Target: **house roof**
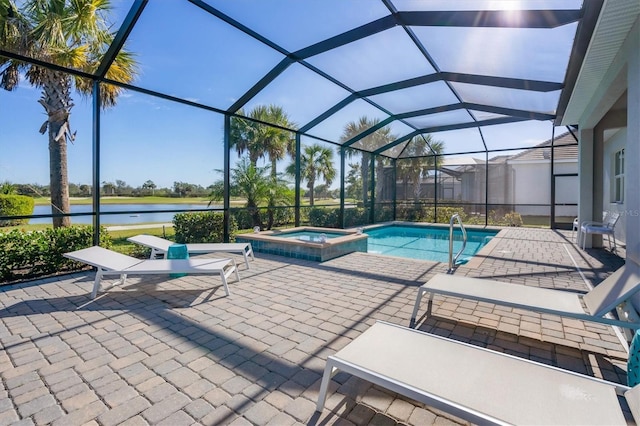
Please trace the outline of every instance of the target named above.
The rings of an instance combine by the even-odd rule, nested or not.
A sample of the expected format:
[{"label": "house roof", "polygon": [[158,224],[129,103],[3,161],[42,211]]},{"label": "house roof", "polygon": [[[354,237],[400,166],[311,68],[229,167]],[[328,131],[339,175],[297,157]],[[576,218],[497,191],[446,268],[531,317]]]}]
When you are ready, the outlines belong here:
[{"label": "house roof", "polygon": [[[554,147],[554,161],[565,160],[577,160],[578,156],[578,145],[571,133],[567,132],[555,138]],[[525,151],[509,158],[510,162],[516,161],[521,162],[549,160],[551,159],[551,139],[538,145],[532,149],[528,149]]]},{"label": "house roof", "polygon": [[616,0],[614,1],[605,1],[598,16],[596,25],[580,68],[573,90],[562,94],[568,97],[568,102],[564,111],[562,105],[559,109],[558,114],[559,124],[566,125],[572,125],[581,124],[580,121],[594,99],[600,98],[597,94],[607,73],[611,70],[615,58],[618,54],[634,23],[640,14],[640,2],[636,0]]}]

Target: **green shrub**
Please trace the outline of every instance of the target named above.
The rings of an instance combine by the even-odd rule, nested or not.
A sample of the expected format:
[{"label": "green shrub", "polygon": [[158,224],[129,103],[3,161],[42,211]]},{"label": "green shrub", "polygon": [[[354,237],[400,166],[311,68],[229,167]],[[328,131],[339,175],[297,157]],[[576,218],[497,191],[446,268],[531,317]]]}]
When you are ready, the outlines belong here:
[{"label": "green shrub", "polygon": [[393,207],[388,205],[377,205],[375,212],[375,222],[377,223],[381,222],[385,222],[393,220]]},{"label": "green shrub", "polygon": [[[15,228],[9,232],[0,232],[0,280],[7,281],[19,278],[27,278],[59,272],[78,270],[87,265],[75,262],[63,257],[64,253],[92,246],[93,242],[93,226],[72,226],[71,227],[53,228],[26,232]],[[110,247],[111,241],[109,236],[105,229],[101,228],[101,238],[100,245],[104,247]]]},{"label": "green shrub", "polygon": [[310,217],[309,219],[310,212],[312,208],[308,206],[302,206],[304,207],[300,207],[300,223],[303,224],[310,224]]},{"label": "green shrub", "polygon": [[[0,216],[16,216],[29,215],[33,214],[34,206],[34,200],[32,197],[20,195],[6,195],[0,194]],[[15,219],[11,220],[0,220],[0,227],[24,225],[28,223],[28,219]]]},{"label": "green shrub", "polygon": [[241,210],[232,210],[231,216],[233,217],[236,222],[238,229],[246,230],[253,228],[253,221],[251,216],[246,208]]},{"label": "green shrub", "polygon": [[[223,238],[224,232],[224,217],[223,213],[215,212],[187,212],[175,214],[173,220],[176,242],[183,243],[224,242]],[[235,218],[231,214],[230,235],[230,240],[234,242],[238,227]]]},{"label": "green shrub", "polygon": [[519,227],[523,225],[523,221],[521,215],[516,212],[506,213],[503,219],[504,223],[504,225],[508,226]]},{"label": "green shrub", "polygon": [[344,224],[345,228],[357,226],[369,224],[368,217],[368,209],[358,207],[356,208],[348,208],[344,210]]},{"label": "green shrub", "polygon": [[334,208],[324,208],[314,207],[308,210],[309,222],[310,226],[322,227],[335,228],[339,228],[338,219],[338,209]]},{"label": "green shrub", "polygon": [[273,209],[274,213],[274,226],[278,227],[279,226],[283,226],[288,225],[294,223],[295,215],[295,207],[280,207]]},{"label": "green shrub", "polygon": [[449,224],[451,218],[455,213],[459,214],[460,218],[463,223],[466,223],[467,215],[462,207],[437,207],[437,218],[436,223],[442,223]]},{"label": "green shrub", "polygon": [[431,211],[433,209],[426,209],[419,205],[399,205],[396,209],[396,216],[398,220],[402,220],[414,222],[427,221],[431,222],[433,220],[429,216],[428,211]]},{"label": "green shrub", "polygon": [[492,225],[509,226],[519,227],[523,225],[523,220],[520,214],[516,212],[506,212],[502,209],[495,210],[491,210],[489,213],[488,223]]}]

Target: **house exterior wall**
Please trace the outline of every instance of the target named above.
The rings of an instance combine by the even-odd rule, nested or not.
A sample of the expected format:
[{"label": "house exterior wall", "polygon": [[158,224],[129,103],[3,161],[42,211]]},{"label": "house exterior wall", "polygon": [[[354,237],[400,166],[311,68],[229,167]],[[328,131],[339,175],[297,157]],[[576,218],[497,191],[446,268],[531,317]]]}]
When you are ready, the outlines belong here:
[{"label": "house exterior wall", "polygon": [[[625,177],[626,183],[625,208],[627,220],[625,224],[626,234],[626,256],[640,264],[640,219],[638,215],[640,211],[640,173],[640,120],[637,119],[640,115],[640,23],[637,19],[627,41],[628,48],[627,93],[627,140],[625,149],[626,173]],[[640,294],[637,294],[634,300],[636,308],[640,308]]]},{"label": "house exterior wall", "polygon": [[[515,184],[514,197],[516,211],[522,215],[549,216],[550,212],[549,204],[550,202],[550,161],[527,163],[515,163],[511,164],[515,177],[514,186]],[[537,206],[531,204],[545,204]]]},{"label": "house exterior wall", "polygon": [[[514,178],[513,173],[513,169],[506,163],[493,164],[489,164],[488,181],[488,204],[507,205],[512,205],[514,201],[514,188],[513,184]],[[489,206],[490,210],[493,207]]]},{"label": "house exterior wall", "polygon": [[[515,188],[514,192],[515,210],[522,215],[550,216],[551,182],[550,160],[545,161],[517,162],[510,163],[515,178],[514,182]],[[556,198],[558,202],[574,204],[578,204],[577,179],[565,178],[564,183],[556,183]],[[577,160],[554,162],[554,174],[577,173]],[[573,206],[557,206],[556,211],[556,216],[577,216],[577,208]],[[575,182],[575,187],[571,186],[571,182]],[[531,204],[541,204],[536,206]]]},{"label": "house exterior wall", "polygon": [[615,153],[620,150],[626,147],[627,141],[627,129],[623,128],[617,132],[605,142],[602,168],[604,176],[603,195],[603,211],[617,212],[621,215],[615,228],[615,236],[618,241],[626,241],[626,225],[627,221],[626,208],[627,199],[626,194],[622,203],[617,203],[613,201],[614,179],[614,169]]}]

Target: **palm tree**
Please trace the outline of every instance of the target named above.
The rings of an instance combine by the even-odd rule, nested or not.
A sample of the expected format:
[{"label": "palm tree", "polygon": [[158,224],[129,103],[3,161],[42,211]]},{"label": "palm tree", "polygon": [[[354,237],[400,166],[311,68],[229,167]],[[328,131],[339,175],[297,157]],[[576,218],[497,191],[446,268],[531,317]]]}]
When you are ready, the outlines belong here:
[{"label": "palm tree", "polygon": [[103,181],[102,183],[103,185],[103,189],[104,195],[115,195],[116,190],[116,186],[114,183],[110,182]]},{"label": "palm tree", "polygon": [[418,202],[421,196],[420,185],[421,179],[427,177],[430,170],[438,168],[442,165],[442,158],[439,154],[443,153],[444,147],[444,142],[434,140],[432,134],[427,134],[412,138],[407,145],[404,154],[407,158],[400,159],[397,163],[398,171],[398,178],[402,179],[406,182],[411,182],[414,192],[414,201]]},{"label": "palm tree", "polygon": [[[318,143],[304,147],[300,157],[300,171],[301,179],[307,181],[307,186],[310,196],[310,206],[314,207],[314,190],[316,179],[323,179],[329,187],[336,175],[336,171],[333,164],[333,150],[322,146]],[[296,167],[296,163],[291,163],[287,168],[287,173],[291,175],[295,175]]]},{"label": "palm tree", "polygon": [[[392,141],[395,137],[388,125],[357,141],[357,145],[365,151],[373,151],[383,146]],[[350,158],[361,153],[361,162],[360,169],[362,177],[362,199],[365,207],[368,203],[370,164],[369,157],[369,153],[357,150],[352,148],[347,148],[346,153]],[[380,119],[370,119],[365,116],[361,116],[357,122],[348,122],[344,129],[340,141],[345,142],[356,136],[379,123]],[[377,165],[376,180],[382,183],[383,169],[386,159],[381,156],[377,156]],[[379,184],[376,193],[378,196],[383,188]]]},{"label": "palm tree", "polygon": [[[272,104],[257,106],[246,115],[242,109],[237,113],[259,121],[260,122],[234,117],[231,122],[230,136],[231,146],[236,148],[238,155],[242,155],[247,152],[252,165],[256,168],[258,159],[268,156],[271,163],[270,171],[272,180],[277,180],[277,162],[285,158],[287,154],[291,156],[295,156],[295,137],[293,133],[285,130],[280,127],[292,129],[297,126],[290,119],[282,107]],[[268,204],[268,229],[272,228],[274,221],[274,210],[276,199],[269,199]],[[261,122],[275,124],[279,127],[270,126]]]},{"label": "palm tree", "polygon": [[17,189],[15,185],[7,181],[0,183],[0,195],[16,195],[17,193]]},{"label": "palm tree", "polygon": [[[290,191],[283,180],[278,178],[274,181],[269,172],[270,166],[260,167],[254,166],[249,158],[243,156],[235,167],[230,170],[230,193],[234,195],[245,197],[247,201],[246,206],[252,218],[253,226],[258,226],[263,228],[259,210],[260,205],[273,200],[274,205],[291,203],[291,196]],[[209,196],[211,200],[209,204],[214,201],[221,200],[224,198],[224,186],[223,181],[219,181],[213,184]]]},{"label": "palm tree", "polygon": [[150,191],[152,196],[153,195],[154,195],[157,185],[151,180],[147,180],[147,181],[143,183],[142,188],[143,190]]},{"label": "palm tree", "polygon": [[268,156],[271,163],[271,176],[277,175],[276,162],[284,159],[285,155],[295,155],[295,137],[293,133],[280,128],[261,123],[269,123],[286,128],[294,129],[296,125],[292,122],[281,106],[273,105],[259,105],[246,114],[242,110],[238,111],[239,115],[248,117],[261,122],[235,117],[231,120],[230,139],[230,145],[236,149],[238,155],[248,154],[249,160],[255,167],[259,159]]},{"label": "palm tree", "polygon": [[[12,0],[0,0],[0,44],[6,49],[31,58],[90,73],[97,71],[104,54],[116,35],[111,33],[105,15],[111,8],[109,0],[26,0],[17,8]],[[17,60],[0,57],[0,87],[10,91],[16,89],[23,73],[29,83],[42,91],[42,95],[38,102],[43,106],[48,118],[40,128],[40,133],[48,132],[52,213],[70,213],[67,162],[67,142],[75,140],[75,132],[71,132],[70,121],[71,111],[74,105],[70,94],[74,88],[83,96],[91,96],[93,88],[91,81],[59,71]],[[125,50],[121,50],[107,72],[105,77],[125,83],[131,82],[137,74],[137,65],[132,55]],[[114,106],[122,88],[110,85],[102,85],[100,93],[101,108]],[[70,226],[70,217],[53,217],[53,227]]]}]

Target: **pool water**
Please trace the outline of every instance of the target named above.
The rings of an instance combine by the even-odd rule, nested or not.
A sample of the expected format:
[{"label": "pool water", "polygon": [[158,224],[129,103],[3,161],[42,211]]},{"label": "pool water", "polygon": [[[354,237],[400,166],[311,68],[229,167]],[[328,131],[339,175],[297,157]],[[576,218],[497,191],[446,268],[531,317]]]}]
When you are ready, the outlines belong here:
[{"label": "pool water", "polygon": [[314,242],[322,242],[322,235],[327,239],[342,237],[346,235],[343,233],[339,233],[321,232],[305,230],[304,231],[284,232],[276,236],[286,238],[292,238],[297,239],[301,241]]},{"label": "pool water", "polygon": [[[396,225],[385,226],[366,229],[365,232],[368,236],[368,252],[407,258],[444,262],[449,262],[449,229],[437,227]],[[458,259],[458,263],[463,263],[469,260],[496,235],[498,231],[494,231],[467,229],[467,244],[465,250]],[[454,256],[462,247],[462,233],[458,228],[454,233],[454,241],[453,250]]]}]

